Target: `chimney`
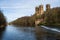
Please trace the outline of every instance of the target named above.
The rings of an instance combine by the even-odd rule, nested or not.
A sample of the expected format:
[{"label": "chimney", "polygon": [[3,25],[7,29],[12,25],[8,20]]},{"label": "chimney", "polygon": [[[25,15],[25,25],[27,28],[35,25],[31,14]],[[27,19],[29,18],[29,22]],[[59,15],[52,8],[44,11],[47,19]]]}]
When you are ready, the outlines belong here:
[{"label": "chimney", "polygon": [[46,11],[49,11],[50,9],[50,4],[47,4],[46,7]]}]

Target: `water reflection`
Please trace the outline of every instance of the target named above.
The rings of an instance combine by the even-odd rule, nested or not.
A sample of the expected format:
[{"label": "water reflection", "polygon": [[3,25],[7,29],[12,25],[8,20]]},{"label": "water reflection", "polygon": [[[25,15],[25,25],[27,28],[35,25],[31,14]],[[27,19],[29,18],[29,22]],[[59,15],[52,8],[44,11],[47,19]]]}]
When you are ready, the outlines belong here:
[{"label": "water reflection", "polygon": [[46,29],[40,27],[36,27],[36,39],[39,40],[60,40],[60,34],[58,32],[54,32],[50,30],[46,30]]},{"label": "water reflection", "polygon": [[0,30],[0,40],[60,40],[60,35],[57,36],[57,34],[55,34],[48,30],[50,32],[48,32],[44,29],[43,29],[40,27],[34,27],[36,28],[32,27],[20,27],[10,26],[5,27],[7,28],[1,29]]},{"label": "water reflection", "polygon": [[35,28],[27,27],[19,27],[11,26],[7,26],[5,31],[3,31],[0,33],[1,37],[0,35],[0,40],[37,40],[35,38],[35,34],[32,30]]},{"label": "water reflection", "polygon": [[3,35],[6,28],[5,26],[4,28],[0,28],[0,40],[4,39],[3,38]]},{"label": "water reflection", "polygon": [[36,40],[47,40],[46,33],[43,31],[45,30],[43,30],[39,27],[34,28],[36,29],[35,36],[36,34]]}]

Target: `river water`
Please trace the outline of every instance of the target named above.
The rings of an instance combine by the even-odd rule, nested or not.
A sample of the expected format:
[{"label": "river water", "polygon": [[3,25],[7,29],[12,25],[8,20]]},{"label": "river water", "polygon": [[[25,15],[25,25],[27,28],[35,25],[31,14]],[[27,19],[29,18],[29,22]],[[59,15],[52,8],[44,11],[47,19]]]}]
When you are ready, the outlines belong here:
[{"label": "river water", "polygon": [[17,27],[10,25],[9,24],[3,32],[0,32],[0,40],[37,40],[35,39],[35,35],[34,28],[32,27]]},{"label": "river water", "polygon": [[[21,27],[9,25],[2,31],[0,31],[0,40],[57,40],[57,39],[55,36],[57,34],[51,33],[53,31],[47,30],[50,32],[45,32],[46,30],[40,27],[34,27],[36,28],[32,27]],[[58,39],[58,40],[60,40],[60,38]]]}]

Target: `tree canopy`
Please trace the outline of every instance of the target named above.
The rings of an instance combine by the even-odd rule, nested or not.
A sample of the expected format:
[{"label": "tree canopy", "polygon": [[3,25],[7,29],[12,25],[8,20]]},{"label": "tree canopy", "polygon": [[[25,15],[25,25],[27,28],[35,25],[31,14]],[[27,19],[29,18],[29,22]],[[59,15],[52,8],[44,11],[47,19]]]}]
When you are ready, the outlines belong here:
[{"label": "tree canopy", "polygon": [[6,19],[1,10],[0,11],[0,27],[2,25],[6,25]]}]

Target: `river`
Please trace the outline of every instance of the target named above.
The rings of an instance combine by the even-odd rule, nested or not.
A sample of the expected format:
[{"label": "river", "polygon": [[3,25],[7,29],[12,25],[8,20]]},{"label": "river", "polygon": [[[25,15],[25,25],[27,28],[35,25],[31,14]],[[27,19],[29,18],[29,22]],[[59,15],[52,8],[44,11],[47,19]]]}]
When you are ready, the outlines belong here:
[{"label": "river", "polygon": [[33,32],[34,28],[32,27],[17,27],[10,25],[9,24],[3,32],[0,32],[0,40],[36,40],[35,37],[35,32]]},{"label": "river", "polygon": [[[55,33],[51,31],[47,29],[47,30],[45,28],[47,27],[41,28],[43,27],[34,27],[36,28],[32,27],[23,27],[19,26],[21,27],[9,25],[2,31],[0,31],[0,40],[58,40],[56,39],[60,40],[60,37],[59,39],[56,37],[55,36],[57,32]],[[48,33],[47,31],[48,30]]]}]

